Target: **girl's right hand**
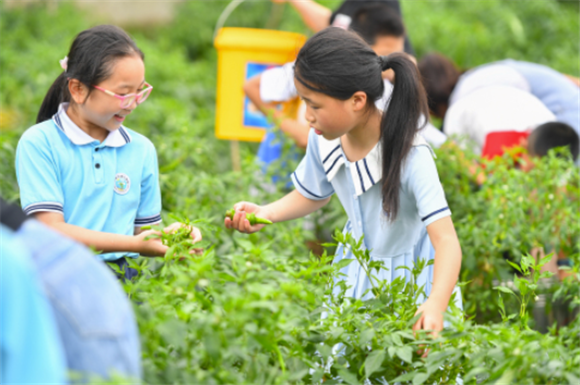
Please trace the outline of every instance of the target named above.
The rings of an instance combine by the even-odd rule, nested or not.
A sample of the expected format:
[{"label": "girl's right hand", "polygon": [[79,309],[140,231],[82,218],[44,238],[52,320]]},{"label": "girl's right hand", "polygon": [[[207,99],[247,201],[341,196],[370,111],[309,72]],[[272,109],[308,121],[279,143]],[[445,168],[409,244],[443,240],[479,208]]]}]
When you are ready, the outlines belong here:
[{"label": "girl's right hand", "polygon": [[243,233],[253,233],[262,229],[266,225],[262,224],[257,224],[252,226],[246,216],[246,214],[252,213],[256,214],[256,216],[271,220],[268,213],[260,206],[249,202],[239,202],[233,206],[235,213],[233,219],[226,217],[224,221],[226,228],[236,230]]},{"label": "girl's right hand", "polygon": [[137,243],[136,250],[140,255],[150,257],[164,257],[167,250],[168,250],[168,246],[163,244],[161,238],[153,237],[147,240],[145,238],[152,235],[161,235],[161,232],[154,230],[146,230],[134,236]]}]

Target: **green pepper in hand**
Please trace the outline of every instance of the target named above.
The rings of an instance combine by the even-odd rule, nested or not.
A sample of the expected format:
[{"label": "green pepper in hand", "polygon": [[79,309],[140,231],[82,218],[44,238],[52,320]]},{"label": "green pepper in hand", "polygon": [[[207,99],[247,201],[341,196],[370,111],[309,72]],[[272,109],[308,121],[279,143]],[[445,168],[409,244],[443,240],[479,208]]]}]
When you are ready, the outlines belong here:
[{"label": "green pepper in hand", "polygon": [[[246,215],[246,217],[252,226],[256,225],[257,224],[271,224],[273,223],[269,220],[259,217],[257,217],[254,213],[250,213]],[[235,209],[231,209],[226,211],[226,217],[227,217],[233,220],[233,218],[235,214]]]}]

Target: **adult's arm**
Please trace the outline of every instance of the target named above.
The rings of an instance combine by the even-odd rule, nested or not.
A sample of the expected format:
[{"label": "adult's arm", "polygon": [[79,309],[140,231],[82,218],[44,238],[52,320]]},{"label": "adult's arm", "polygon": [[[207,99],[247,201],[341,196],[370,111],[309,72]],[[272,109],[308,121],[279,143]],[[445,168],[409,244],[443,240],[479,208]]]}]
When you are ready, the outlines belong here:
[{"label": "adult's arm", "polygon": [[295,119],[287,118],[282,111],[276,109],[277,103],[263,101],[260,95],[260,85],[262,78],[261,74],[253,77],[244,84],[244,91],[250,100],[260,111],[266,115],[273,111],[274,119],[281,120],[280,125],[280,129],[288,136],[292,139],[299,148],[305,149],[307,145],[309,132],[309,126],[299,122]]},{"label": "adult's arm", "polygon": [[319,4],[312,0],[271,0],[276,3],[282,3],[289,2],[297,10],[307,27],[311,29],[315,33],[329,26],[330,18],[332,14],[331,10]]}]

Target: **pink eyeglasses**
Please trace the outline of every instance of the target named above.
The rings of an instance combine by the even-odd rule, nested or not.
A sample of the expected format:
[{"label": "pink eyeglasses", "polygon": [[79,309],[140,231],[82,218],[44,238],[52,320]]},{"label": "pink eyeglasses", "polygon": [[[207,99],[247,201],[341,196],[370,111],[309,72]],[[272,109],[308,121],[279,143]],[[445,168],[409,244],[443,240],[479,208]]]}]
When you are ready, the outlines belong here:
[{"label": "pink eyeglasses", "polygon": [[121,96],[114,93],[113,92],[97,86],[93,85],[94,88],[99,90],[103,92],[120,100],[120,108],[124,109],[130,107],[134,102],[138,105],[142,103],[147,99],[151,92],[153,88],[151,85],[145,82],[144,86],[147,87],[137,93],[134,93]]}]

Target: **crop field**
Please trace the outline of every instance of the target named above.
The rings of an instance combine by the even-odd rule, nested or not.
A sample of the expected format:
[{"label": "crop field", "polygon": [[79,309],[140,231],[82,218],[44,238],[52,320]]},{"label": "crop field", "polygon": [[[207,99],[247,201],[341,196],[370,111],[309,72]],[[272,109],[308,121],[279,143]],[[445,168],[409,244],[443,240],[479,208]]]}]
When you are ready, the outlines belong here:
[{"label": "crop field", "polygon": [[[336,197],[324,209],[304,219],[271,225],[252,235],[231,232],[223,226],[225,211],[241,200],[262,204],[280,198],[289,190],[283,180],[273,190],[256,162],[257,143],[240,143],[242,172],[232,171],[229,142],[214,138],[217,56],[211,40],[215,23],[227,1],[187,1],[177,5],[176,17],[169,25],[124,25],[145,55],[147,81],[155,87],[149,99],[129,116],[125,125],[149,137],[158,151],[164,220],[193,223],[202,229],[204,255],[190,256],[188,241],[179,235],[164,235],[164,241],[172,247],[164,259],[141,257],[130,263],[141,272],[136,280],[123,285],[133,303],[141,338],[144,381],[151,384],[247,384],[378,383],[447,384],[451,383],[540,384],[580,384],[580,317],[573,316],[580,305],[580,175],[577,168],[554,153],[540,160],[529,174],[514,168],[510,153],[486,166],[486,181],[480,186],[465,166],[478,157],[449,144],[437,149],[437,168],[450,206],[463,253],[460,282],[464,312],[452,308],[446,316],[448,327],[436,338],[410,330],[422,288],[404,281],[376,282],[373,300],[363,301],[344,297],[346,288],[332,282],[342,266],[331,263],[336,243],[350,243],[357,258],[370,274],[381,266],[369,266],[368,256],[353,239],[340,233],[347,218]],[[512,1],[402,1],[403,15],[418,58],[434,50],[450,55],[463,69],[506,58],[537,62],[578,77],[580,73],[580,9],[577,2],[548,0]],[[0,196],[15,202],[19,197],[14,167],[15,151],[20,135],[33,124],[44,95],[61,70],[57,61],[65,56],[76,33],[105,21],[64,2],[52,8],[41,2],[23,6],[0,5]],[[273,22],[270,1],[246,1],[228,18],[228,26],[278,29],[309,34],[290,6]],[[553,253],[565,255],[573,262],[564,280],[541,270]],[[278,162],[275,173],[290,173],[300,159],[289,158]],[[548,257],[540,261],[530,256],[530,252],[542,247]],[[333,9],[339,1],[320,1]],[[425,266],[416,266],[415,275]]]}]

